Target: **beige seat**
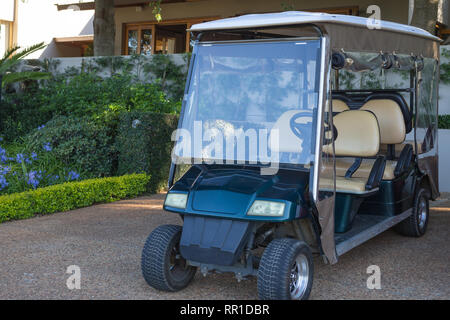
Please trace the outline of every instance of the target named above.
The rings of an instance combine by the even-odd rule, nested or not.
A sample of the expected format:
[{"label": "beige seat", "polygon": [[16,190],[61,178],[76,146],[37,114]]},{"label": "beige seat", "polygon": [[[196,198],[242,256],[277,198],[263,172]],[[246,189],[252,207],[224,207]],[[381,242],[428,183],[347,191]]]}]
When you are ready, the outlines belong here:
[{"label": "beige seat", "polygon": [[[405,121],[399,105],[395,101],[387,99],[376,99],[367,101],[359,110],[366,110],[374,113],[378,121],[380,129],[380,153],[387,154],[389,144],[394,144],[397,158],[399,155],[405,145],[405,138],[406,134]],[[351,176],[357,178],[367,178],[369,175],[374,163],[375,159],[363,159],[361,164],[357,171]],[[339,176],[345,175],[347,171],[354,162],[354,158],[336,158],[336,174]],[[394,172],[397,164],[397,160],[387,160],[385,170],[383,176],[383,180],[392,180],[396,177]],[[324,166],[324,175],[329,174],[332,169]]]},{"label": "beige seat", "polygon": [[[406,135],[406,128],[404,116],[399,105],[394,100],[386,99],[374,99],[366,102],[359,110],[366,110],[372,112],[376,115],[380,128],[381,142],[380,151],[387,155],[388,145],[394,145],[396,150],[404,147],[400,145],[405,141]],[[394,170],[398,161],[392,160],[387,161],[384,180],[391,180],[395,178]],[[375,160],[368,160],[372,162]],[[396,157],[400,154],[396,155]]]},{"label": "beige seat", "polygon": [[332,102],[332,111],[335,112],[341,112],[350,110],[349,106],[343,101],[339,99],[333,99]]},{"label": "beige seat", "polygon": [[[378,122],[374,114],[370,112],[362,110],[352,110],[339,113],[333,119],[338,135],[335,141],[335,156],[358,157],[364,158],[367,157],[373,157],[378,154],[380,145],[380,135]],[[374,191],[366,188],[368,178],[374,163],[369,163],[363,167],[368,174],[363,174],[363,169],[359,175],[349,178],[345,178],[345,173],[354,161],[354,158],[345,158],[336,172],[336,191],[340,192],[362,194]],[[327,175],[326,170],[333,170],[332,168],[324,166],[322,169],[321,176],[319,180],[319,188],[322,190],[328,190],[333,189],[334,181],[325,177],[333,175]],[[332,154],[332,145],[324,145],[324,152]],[[346,168],[344,171],[344,164]]]},{"label": "beige seat", "polygon": [[[363,178],[367,179],[369,176],[375,160],[373,159],[362,159],[362,162],[359,168],[354,173],[351,177],[358,178]],[[336,158],[336,176],[345,176],[347,171],[355,161],[355,158],[349,158]],[[383,176],[383,180],[391,180],[395,178],[395,174],[394,173],[397,161],[387,160],[385,170]],[[332,172],[332,168],[325,165],[322,172],[324,176],[331,176]]]},{"label": "beige seat", "polygon": [[395,101],[388,99],[374,99],[366,102],[359,110],[366,110],[374,113],[377,118],[379,124],[381,137],[381,144],[400,144],[405,140],[406,134],[406,129],[404,117],[399,105]]}]

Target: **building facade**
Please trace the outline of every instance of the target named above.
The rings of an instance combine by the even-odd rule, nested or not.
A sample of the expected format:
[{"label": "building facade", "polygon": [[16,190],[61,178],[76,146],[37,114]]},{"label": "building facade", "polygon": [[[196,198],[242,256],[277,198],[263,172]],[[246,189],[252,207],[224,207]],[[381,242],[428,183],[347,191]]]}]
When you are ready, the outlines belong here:
[{"label": "building facade", "polygon": [[[325,0],[308,1],[300,0],[161,0],[160,5],[162,20],[157,22],[153,8],[156,1],[122,0],[113,0],[115,8],[115,55],[170,53],[182,53],[190,50],[190,35],[188,30],[192,24],[223,18],[255,13],[263,13],[293,10],[318,11],[339,14],[369,16],[368,8],[376,4],[381,10],[381,19],[406,24],[411,23],[415,11],[417,15],[418,3],[426,0]],[[43,41],[48,44],[46,49],[35,54],[32,58],[57,57],[74,57],[92,54],[93,28],[95,1],[55,0],[51,1],[31,0],[0,0],[0,55],[9,47],[15,44],[25,47]],[[444,38],[448,36],[449,13],[447,0],[428,0],[440,2],[436,14],[436,32]]]}]

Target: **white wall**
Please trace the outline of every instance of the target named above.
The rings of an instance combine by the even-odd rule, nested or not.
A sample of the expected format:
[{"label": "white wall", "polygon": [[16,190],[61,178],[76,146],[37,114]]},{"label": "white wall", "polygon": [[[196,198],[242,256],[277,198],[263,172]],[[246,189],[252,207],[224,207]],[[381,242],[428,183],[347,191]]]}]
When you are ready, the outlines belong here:
[{"label": "white wall", "polygon": [[12,22],[14,19],[14,0],[1,0],[0,3],[0,20],[3,20]]},{"label": "white wall", "polygon": [[[439,114],[443,115],[446,114],[450,114],[450,84],[446,84],[440,83],[439,90]],[[450,63],[450,59],[442,57],[441,58],[441,63]],[[446,45],[441,47],[441,53],[443,49],[450,50],[450,45]]]},{"label": "white wall", "polygon": [[450,192],[450,147],[449,149],[450,143],[450,130],[446,130],[440,129],[438,132],[438,141],[439,163],[439,184],[440,192]]},{"label": "white wall", "polygon": [[33,54],[30,58],[42,58],[58,56],[79,56],[80,48],[57,45],[51,40],[56,37],[69,37],[83,35],[93,35],[93,22],[94,10],[79,11],[69,10],[58,11],[55,3],[60,3],[63,1],[45,0],[26,0],[25,2],[21,1],[18,2],[18,15],[17,19],[18,23],[17,44],[22,47],[26,47],[43,41],[48,44],[48,47]]}]

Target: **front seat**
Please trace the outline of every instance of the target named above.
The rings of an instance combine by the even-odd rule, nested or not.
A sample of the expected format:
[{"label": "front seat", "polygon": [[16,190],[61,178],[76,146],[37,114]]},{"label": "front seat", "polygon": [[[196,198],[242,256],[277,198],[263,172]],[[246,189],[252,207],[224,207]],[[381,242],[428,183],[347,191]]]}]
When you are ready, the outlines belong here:
[{"label": "front seat", "polygon": [[[336,169],[336,192],[358,194],[368,194],[376,191],[383,175],[386,162],[383,156],[378,156],[376,160],[372,162],[368,169],[369,175],[355,175],[361,162],[371,157],[375,157],[378,155],[380,146],[380,132],[377,119],[373,113],[363,110],[352,110],[339,113],[333,119],[333,123],[336,128],[337,134],[335,142],[335,155],[338,157],[347,157],[346,160],[351,159],[350,165],[344,170]],[[327,167],[322,167],[321,177],[319,180],[319,188],[322,190],[332,190],[335,182],[331,179],[325,177],[331,176],[327,170],[333,170],[333,168]],[[332,155],[332,144],[324,146],[323,151]]]}]

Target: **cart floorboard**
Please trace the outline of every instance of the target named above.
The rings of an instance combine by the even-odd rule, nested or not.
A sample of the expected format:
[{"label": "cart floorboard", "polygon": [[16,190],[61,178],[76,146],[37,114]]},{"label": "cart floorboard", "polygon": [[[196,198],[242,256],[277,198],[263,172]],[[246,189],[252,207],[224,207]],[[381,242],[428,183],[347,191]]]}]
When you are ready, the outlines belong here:
[{"label": "cart floorboard", "polygon": [[338,256],[343,254],[355,247],[376,236],[394,225],[410,216],[413,209],[409,209],[401,214],[391,217],[379,216],[381,215],[357,214],[355,217],[352,227],[348,232],[337,234],[335,236],[336,249]]}]

